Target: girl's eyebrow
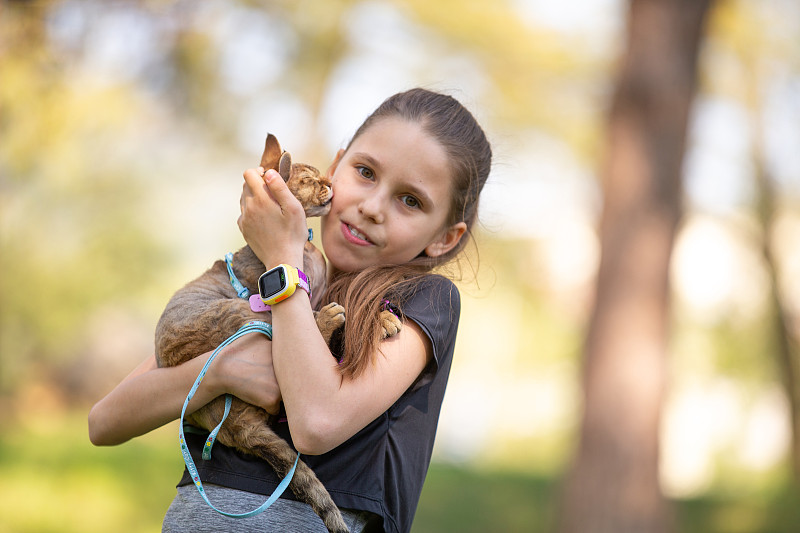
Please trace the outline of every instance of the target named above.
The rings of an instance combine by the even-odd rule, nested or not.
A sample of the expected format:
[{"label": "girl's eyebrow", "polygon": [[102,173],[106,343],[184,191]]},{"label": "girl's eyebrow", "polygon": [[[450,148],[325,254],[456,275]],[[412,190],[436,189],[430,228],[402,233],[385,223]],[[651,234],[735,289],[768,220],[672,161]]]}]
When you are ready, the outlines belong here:
[{"label": "girl's eyebrow", "polygon": [[410,193],[418,199],[423,206],[427,206],[431,207],[434,205],[433,201],[429,195],[422,189],[410,183],[406,183],[406,187]]},{"label": "girl's eyebrow", "polygon": [[[423,205],[433,206],[433,199],[421,188],[410,182],[406,182],[405,187],[411,194],[418,198]],[[382,168],[380,162],[371,155],[364,152],[353,152],[353,158],[362,161],[375,171],[380,172]]]},{"label": "girl's eyebrow", "polygon": [[352,155],[354,159],[360,160],[364,161],[368,165],[374,170],[381,170],[381,165],[379,161],[369,154],[364,152],[354,152]]}]

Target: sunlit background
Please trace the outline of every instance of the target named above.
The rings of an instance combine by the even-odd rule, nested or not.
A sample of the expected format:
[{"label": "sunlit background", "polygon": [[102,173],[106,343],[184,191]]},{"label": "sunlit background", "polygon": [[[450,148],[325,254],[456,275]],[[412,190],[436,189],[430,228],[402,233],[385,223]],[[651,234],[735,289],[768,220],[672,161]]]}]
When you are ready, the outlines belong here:
[{"label": "sunlit background", "polygon": [[[112,450],[90,447],[84,419],[89,408],[151,351],[154,326],[172,292],[243,242],[236,225],[242,170],[256,164],[267,132],[273,132],[296,159],[324,169],[370,111],[392,93],[418,85],[452,94],[473,111],[493,142],[496,163],[482,199],[477,248],[461,266],[464,305],[455,360],[439,426],[435,459],[414,530],[435,531],[448,527],[436,513],[469,482],[501,490],[521,486],[532,511],[508,530],[535,531],[550,519],[561,476],[573,452],[580,413],[580,358],[600,253],[596,227],[603,199],[596,172],[604,151],[604,124],[623,38],[627,5],[620,0],[479,0],[204,2],[133,1],[0,2],[0,422],[0,529],[11,531],[110,531],[157,530],[183,466],[173,425]],[[771,287],[776,282],[791,335],[800,336],[800,30],[800,4],[791,0],[722,0],[713,9],[700,59],[700,85],[693,109],[684,166],[685,212],[672,260],[673,311],[669,387],[661,434],[661,482],[666,495],[700,514],[700,502],[728,501],[717,510],[709,502],[704,531],[759,531],[790,483],[791,416],[776,347]],[[764,235],[756,164],[767,167],[777,197],[769,233]],[[466,498],[471,511],[498,514],[497,503]],[[763,252],[766,240],[777,253],[768,261]],[[147,506],[136,499],[147,491]]]}]

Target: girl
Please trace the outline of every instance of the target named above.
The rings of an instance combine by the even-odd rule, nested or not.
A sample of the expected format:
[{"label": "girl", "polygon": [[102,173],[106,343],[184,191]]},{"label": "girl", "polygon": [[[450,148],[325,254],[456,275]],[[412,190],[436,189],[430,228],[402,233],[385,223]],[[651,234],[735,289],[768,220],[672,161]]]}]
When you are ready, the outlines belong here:
[{"label": "girl", "polygon": [[[348,312],[342,340],[330,350],[317,331],[307,293],[298,291],[272,309],[274,340],[248,334],[221,353],[188,408],[194,409],[227,392],[276,414],[282,401],[287,421],[274,429],[293,445],[326,486],[353,531],[409,532],[430,459],[439,413],[452,360],[460,308],[459,293],[451,281],[430,271],[454,258],[463,249],[476,218],[479,194],[491,168],[491,147],[473,116],[454,98],[418,88],[391,96],[360,126],[347,148],[338,152],[329,170],[334,192],[331,211],[321,221],[321,241],[329,263],[330,284],[323,302],[338,301]],[[178,367],[158,369],[151,356],[91,410],[89,417],[90,439],[97,445],[118,444],[177,418],[189,388],[210,354],[206,354]],[[239,226],[249,245],[265,265],[302,265],[302,249],[308,233],[303,210],[276,172],[252,169],[245,172]],[[324,531],[321,520],[306,505],[294,501],[288,491],[269,510],[253,518],[237,520],[218,515],[203,502],[185,472],[164,522],[164,531],[245,531],[249,530]],[[217,445],[211,461],[196,461],[210,500],[226,511],[243,512],[258,506],[280,481],[265,463]],[[397,308],[404,324],[399,334],[384,340],[377,315],[387,299]],[[203,436],[186,435],[194,455],[202,448]]]}]

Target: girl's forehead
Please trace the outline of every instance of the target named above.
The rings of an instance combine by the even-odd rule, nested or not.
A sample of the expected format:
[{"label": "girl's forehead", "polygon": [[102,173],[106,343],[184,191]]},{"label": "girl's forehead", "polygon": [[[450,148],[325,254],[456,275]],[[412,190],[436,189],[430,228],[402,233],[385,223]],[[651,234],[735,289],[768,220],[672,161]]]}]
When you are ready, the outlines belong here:
[{"label": "girl's forehead", "polygon": [[353,142],[358,142],[359,140],[387,135],[393,135],[399,138],[409,138],[421,136],[427,137],[430,141],[435,141],[426,130],[422,122],[403,118],[398,116],[387,116],[376,119],[365,129],[361,133]]},{"label": "girl's forehead", "polygon": [[442,170],[449,168],[447,152],[442,144],[426,130],[421,122],[408,120],[398,117],[385,117],[376,121],[366,129],[351,143],[349,151],[359,152],[367,154],[376,159],[378,163],[385,163],[391,160],[408,164],[422,164],[426,166],[438,167],[435,172],[440,175]]}]

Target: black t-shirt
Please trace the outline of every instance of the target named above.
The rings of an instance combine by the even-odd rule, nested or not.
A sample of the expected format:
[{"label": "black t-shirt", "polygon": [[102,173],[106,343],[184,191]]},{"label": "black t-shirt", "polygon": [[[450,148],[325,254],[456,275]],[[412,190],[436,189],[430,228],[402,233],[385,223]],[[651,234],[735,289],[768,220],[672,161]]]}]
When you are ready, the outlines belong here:
[{"label": "black t-shirt", "polygon": [[[383,517],[385,531],[400,533],[410,530],[430,461],[440,411],[451,366],[460,311],[460,296],[454,284],[443,276],[431,275],[424,280],[416,293],[403,303],[400,310],[403,316],[416,322],[430,339],[433,350],[433,359],[418,379],[389,409],[343,444],[323,455],[301,457],[323,483],[339,507],[372,512]],[[186,438],[203,482],[265,495],[271,494],[280,481],[268,464],[256,458],[216,444],[211,459],[207,462],[200,459],[204,436],[187,434]],[[278,423],[273,429],[291,444],[291,437],[286,423]],[[187,471],[178,486],[192,484]],[[295,499],[288,489],[281,497]]]}]

